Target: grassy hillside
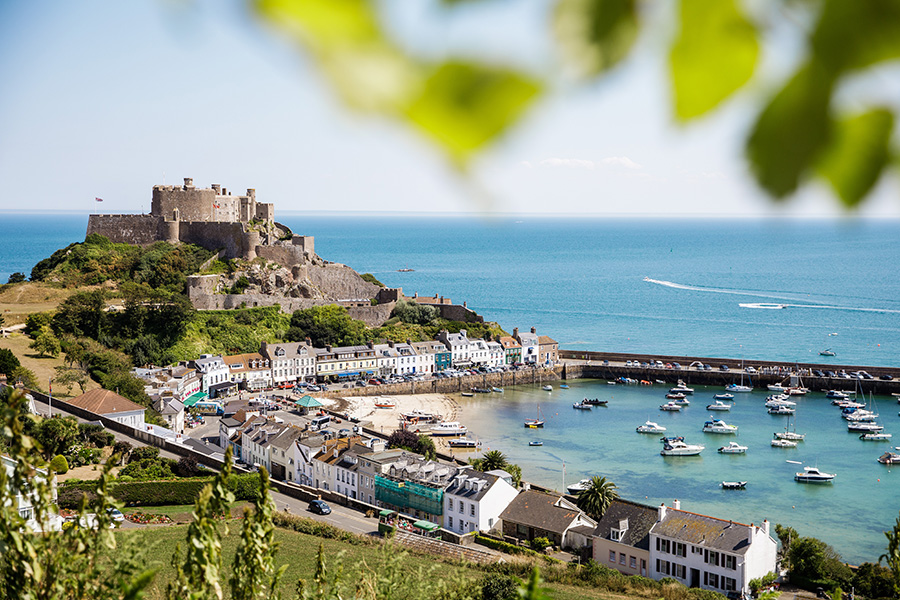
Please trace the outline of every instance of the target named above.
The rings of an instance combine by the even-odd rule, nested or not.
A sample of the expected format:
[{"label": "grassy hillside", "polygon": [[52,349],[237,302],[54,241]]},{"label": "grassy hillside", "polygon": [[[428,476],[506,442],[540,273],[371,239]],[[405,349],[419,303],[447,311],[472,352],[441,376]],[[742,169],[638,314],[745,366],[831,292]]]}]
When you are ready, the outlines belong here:
[{"label": "grassy hillside", "polygon": [[[448,587],[455,583],[468,582],[472,585],[466,589],[475,590],[486,573],[485,568],[440,561],[434,557],[408,553],[400,547],[388,544],[361,545],[321,538],[276,528],[275,538],[279,545],[275,565],[289,565],[281,582],[280,590],[284,598],[294,598],[297,580],[303,578],[310,581],[314,573],[319,544],[323,543],[329,575],[337,572],[339,564],[343,566],[343,581],[348,584],[350,593],[343,597],[354,598],[352,592],[360,576],[366,573],[377,573],[383,577],[395,568],[399,570],[398,579],[402,584],[393,597],[426,600],[434,595],[423,594],[422,583],[430,584],[433,591],[442,583]],[[159,569],[146,596],[152,600],[162,598],[166,585],[175,576],[171,560],[176,543],[184,547],[187,526],[170,526],[166,527],[121,530],[117,534],[121,541],[146,549],[146,564]],[[617,592],[587,584],[579,585],[553,581],[544,584],[549,597],[560,600],[591,599],[659,598],[663,596],[670,600],[687,600],[687,593],[683,596],[661,591],[658,585],[653,585],[639,593],[634,590]],[[223,562],[226,574],[230,572],[235,550],[240,538],[240,522],[232,522],[228,536],[222,538]],[[517,563],[498,569],[527,572],[531,567],[526,564]],[[551,572],[544,571],[548,579],[559,578]],[[489,576],[494,578],[501,577],[502,573],[494,571]],[[567,575],[565,567],[561,567],[563,575]]]}]

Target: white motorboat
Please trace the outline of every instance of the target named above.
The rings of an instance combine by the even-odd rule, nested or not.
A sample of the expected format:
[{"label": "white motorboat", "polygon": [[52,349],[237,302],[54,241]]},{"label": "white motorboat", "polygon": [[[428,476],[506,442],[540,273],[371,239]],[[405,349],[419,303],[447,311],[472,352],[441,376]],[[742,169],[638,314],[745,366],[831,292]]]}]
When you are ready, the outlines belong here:
[{"label": "white motorboat", "polygon": [[771,442],[771,447],[790,448],[794,448],[799,444],[795,441],[775,438]]},{"label": "white motorboat", "polygon": [[721,394],[716,394],[713,396],[714,400],[732,400],[734,399],[734,395],[729,393],[719,393]]},{"label": "white motorboat", "polygon": [[667,393],[665,397],[668,399],[675,400],[683,400],[687,397],[684,393],[676,392],[671,392]]},{"label": "white motorboat", "polygon": [[672,401],[676,404],[683,407],[688,406],[690,405],[690,401],[685,397],[681,397],[683,398],[677,398]]},{"label": "white motorboat", "polygon": [[848,422],[848,432],[878,432],[883,431],[884,427],[872,421],[866,421],[862,422]]},{"label": "white motorboat", "polygon": [[593,406],[582,401],[583,402],[573,403],[573,407],[574,409],[585,410],[591,410]]},{"label": "white motorboat", "polygon": [[782,392],[786,389],[780,384],[770,384],[766,386],[769,391],[778,392]]},{"label": "white motorboat", "polygon": [[843,413],[843,418],[848,421],[853,422],[872,421],[879,416],[871,411],[863,409],[856,409],[851,412]]},{"label": "white motorboat", "polygon": [[738,430],[738,427],[733,425],[728,424],[719,419],[711,418],[705,422],[702,430],[704,433],[727,434],[736,434]]},{"label": "white motorboat", "polygon": [[430,431],[433,436],[457,436],[466,434],[468,430],[466,426],[454,421],[445,421],[447,422],[442,422],[432,427]]},{"label": "white motorboat", "polygon": [[583,479],[578,482],[567,486],[568,493],[572,495],[576,495],[590,487],[591,481],[590,479]]},{"label": "white motorboat", "polygon": [[553,389],[551,385],[545,385],[541,388],[545,391],[552,391],[552,389]]},{"label": "white motorboat", "polygon": [[740,384],[731,383],[727,385],[725,389],[729,392],[734,393],[748,393],[753,391],[753,387]]},{"label": "white motorboat", "polygon": [[681,411],[681,406],[673,401],[670,401],[666,403],[659,406],[659,409],[663,411]]},{"label": "white motorboat", "polygon": [[823,472],[816,467],[808,467],[804,467],[804,471],[796,473],[794,479],[799,482],[808,483],[827,483],[832,482],[836,475]]},{"label": "white motorboat", "polygon": [[892,438],[892,434],[888,433],[880,432],[867,432],[860,435],[859,439],[866,441],[887,441]]},{"label": "white motorboat", "polygon": [[664,456],[690,456],[699,455],[705,448],[704,446],[688,444],[682,441],[675,440],[670,442],[666,442],[660,454]]},{"label": "white motorboat", "polygon": [[826,398],[832,399],[836,399],[840,400],[849,398],[849,394],[838,390],[828,390],[826,393]]},{"label": "white motorboat", "polygon": [[658,424],[649,420],[644,423],[644,424],[637,427],[636,430],[639,433],[645,433],[649,434],[664,433],[667,429],[666,427],[658,425]]},{"label": "white motorboat", "polygon": [[790,396],[801,396],[805,395],[809,392],[808,388],[797,387],[795,388],[789,388],[784,391]]},{"label": "white motorboat", "polygon": [[676,393],[693,394],[695,389],[689,387],[681,380],[679,380],[676,385],[676,386],[670,389],[670,393]]},{"label": "white motorboat", "polygon": [[458,439],[454,439],[447,442],[450,447],[453,448],[474,449],[481,445],[479,441],[466,438],[460,438]]},{"label": "white motorboat", "polygon": [[795,409],[789,406],[782,405],[780,406],[773,406],[768,408],[767,411],[769,414],[776,415],[792,415],[796,413]]},{"label": "white motorboat", "polygon": [[745,454],[748,448],[749,447],[741,445],[733,441],[728,444],[724,446],[718,448],[718,453],[733,454]]},{"label": "white motorboat", "polygon": [[767,408],[775,406],[796,406],[796,402],[790,400],[787,395],[775,395],[767,398],[765,405]]},{"label": "white motorboat", "polygon": [[900,453],[890,451],[886,451],[882,456],[877,459],[879,463],[886,464],[900,464]]},{"label": "white motorboat", "polygon": [[865,408],[865,404],[857,402],[850,400],[840,400],[836,401],[832,401],[839,407],[843,410],[846,409],[856,409]]},{"label": "white motorboat", "polygon": [[722,400],[717,400],[713,403],[706,406],[707,410],[714,411],[730,411],[732,406],[733,405],[720,401]]},{"label": "white motorboat", "polygon": [[722,488],[728,490],[742,490],[746,488],[747,481],[724,481],[720,484]]}]

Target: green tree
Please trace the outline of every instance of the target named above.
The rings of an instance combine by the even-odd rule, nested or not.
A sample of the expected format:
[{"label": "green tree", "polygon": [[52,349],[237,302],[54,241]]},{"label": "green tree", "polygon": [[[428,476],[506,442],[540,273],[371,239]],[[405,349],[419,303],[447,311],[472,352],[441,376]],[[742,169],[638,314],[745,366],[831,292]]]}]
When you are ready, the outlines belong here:
[{"label": "green tree", "polygon": [[83,368],[60,365],[55,368],[55,373],[53,381],[66,389],[66,394],[69,395],[74,385],[78,385],[82,394],[85,393],[88,379],[86,371]]},{"label": "green tree", "polygon": [[68,462],[65,456],[61,455],[56,455],[50,462],[49,467],[52,471],[58,474],[64,474],[68,472],[69,468]]},{"label": "green tree", "polygon": [[286,337],[294,341],[301,341],[309,336],[314,347],[359,345],[365,343],[367,330],[364,322],[350,318],[346,308],[338,305],[325,305],[296,311],[292,314],[290,323],[291,327]]},{"label": "green tree", "polygon": [[7,284],[13,284],[17,283],[24,282],[26,278],[25,274],[20,272],[17,272],[10,274]]},{"label": "green tree", "polygon": [[78,336],[85,336],[98,341],[106,329],[107,319],[105,293],[100,289],[92,291],[77,293],[65,300],[58,308],[52,320],[52,327],[57,334],[68,333]]},{"label": "green tree", "polygon": [[37,352],[42,359],[44,356],[57,357],[61,351],[61,345],[59,340],[53,333],[49,327],[43,327],[29,347]]},{"label": "green tree", "polygon": [[884,561],[887,563],[892,575],[893,581],[894,593],[896,597],[900,597],[900,516],[898,516],[894,526],[890,531],[884,532],[888,542],[887,551],[879,557],[879,562]]},{"label": "green tree", "polygon": [[111,390],[124,397],[136,403],[146,407],[151,407],[151,401],[144,390],[144,382],[129,372],[120,370],[116,370],[102,378],[101,383],[105,389]]},{"label": "green tree", "polygon": [[785,568],[790,569],[790,558],[791,541],[799,538],[799,535],[797,531],[791,527],[787,526],[783,526],[780,524],[775,524],[775,532],[781,543],[781,554],[783,563]]},{"label": "green tree", "polygon": [[790,553],[791,577],[797,575],[808,580],[831,580],[844,587],[848,586],[852,576],[850,569],[843,563],[839,554],[829,545],[819,539],[808,537],[802,537],[792,541]]},{"label": "green tree", "polygon": [[41,389],[36,376],[32,371],[22,366],[16,366],[9,377],[9,381],[20,383],[26,388],[39,391]]},{"label": "green tree", "polygon": [[508,464],[506,456],[500,450],[492,450],[485,453],[482,458],[481,467],[484,472],[495,470],[503,470]]},{"label": "green tree", "polygon": [[426,305],[422,305],[412,301],[401,300],[396,305],[391,314],[392,317],[396,317],[405,323],[417,325],[425,325],[430,323],[439,317],[439,313],[436,307]]},{"label": "green tree", "polygon": [[78,437],[78,424],[74,417],[54,417],[41,420],[36,433],[36,438],[41,444],[44,455],[48,460],[58,454],[67,454],[69,450],[75,443]]},{"label": "green tree", "polygon": [[587,514],[596,520],[601,519],[613,500],[618,498],[617,486],[613,482],[609,481],[604,477],[596,476],[591,478],[589,486],[578,493],[576,500],[576,505]]},{"label": "green tree", "polygon": [[873,563],[865,562],[857,568],[852,581],[852,585],[857,593],[867,598],[884,598],[897,597],[893,584],[893,576],[890,569]]},{"label": "green tree", "polygon": [[0,348],[0,373],[4,374],[12,381],[12,375],[16,368],[20,367],[21,363],[11,350],[4,348]]},{"label": "green tree", "polygon": [[50,326],[53,314],[45,312],[39,312],[37,313],[31,313],[26,317],[25,326],[23,330],[25,334],[33,338],[45,327]]}]

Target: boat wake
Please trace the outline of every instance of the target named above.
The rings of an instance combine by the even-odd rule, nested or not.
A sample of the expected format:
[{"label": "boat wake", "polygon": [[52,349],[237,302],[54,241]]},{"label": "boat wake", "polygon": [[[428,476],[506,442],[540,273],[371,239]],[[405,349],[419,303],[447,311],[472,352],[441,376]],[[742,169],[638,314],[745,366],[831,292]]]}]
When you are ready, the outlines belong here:
[{"label": "boat wake", "polygon": [[861,312],[900,314],[900,310],[880,308],[842,306],[819,303],[792,303],[798,300],[793,297],[779,294],[775,292],[764,292],[747,290],[705,287],[695,286],[645,277],[643,281],[675,289],[711,293],[727,294],[788,301],[784,303],[738,303],[741,308],[776,310],[790,308],[822,309]]}]

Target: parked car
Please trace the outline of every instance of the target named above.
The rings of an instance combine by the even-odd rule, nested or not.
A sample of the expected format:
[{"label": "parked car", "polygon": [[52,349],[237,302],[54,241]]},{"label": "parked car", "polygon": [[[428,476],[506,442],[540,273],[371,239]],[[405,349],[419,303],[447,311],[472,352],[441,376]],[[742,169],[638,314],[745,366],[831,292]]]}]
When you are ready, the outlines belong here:
[{"label": "parked car", "polygon": [[813,369],[813,374],[818,377],[824,377],[825,375],[825,373],[823,371],[816,369],[814,371]]},{"label": "parked car", "polygon": [[728,365],[722,364],[719,368],[720,371],[728,371],[729,369]]},{"label": "parked car", "polygon": [[318,499],[310,502],[308,506],[309,511],[317,514],[324,515],[330,514],[332,511],[329,505],[323,501]]},{"label": "parked car", "polygon": [[745,372],[749,373],[754,374],[756,373],[756,369],[752,366],[748,366],[745,368]]},{"label": "parked car", "polygon": [[835,371],[827,370],[825,371],[824,372],[826,377],[832,378],[836,377]]},{"label": "parked car", "polygon": [[677,362],[673,362],[672,364],[672,368],[676,370],[678,370],[682,369],[681,365]]},{"label": "parked car", "polygon": [[125,517],[123,513],[117,508],[108,508],[107,511],[111,519],[116,523],[120,523],[124,521]]},{"label": "parked car", "polygon": [[884,374],[879,377],[879,379],[887,381],[889,381],[893,380],[893,377],[892,376],[888,374]]}]

